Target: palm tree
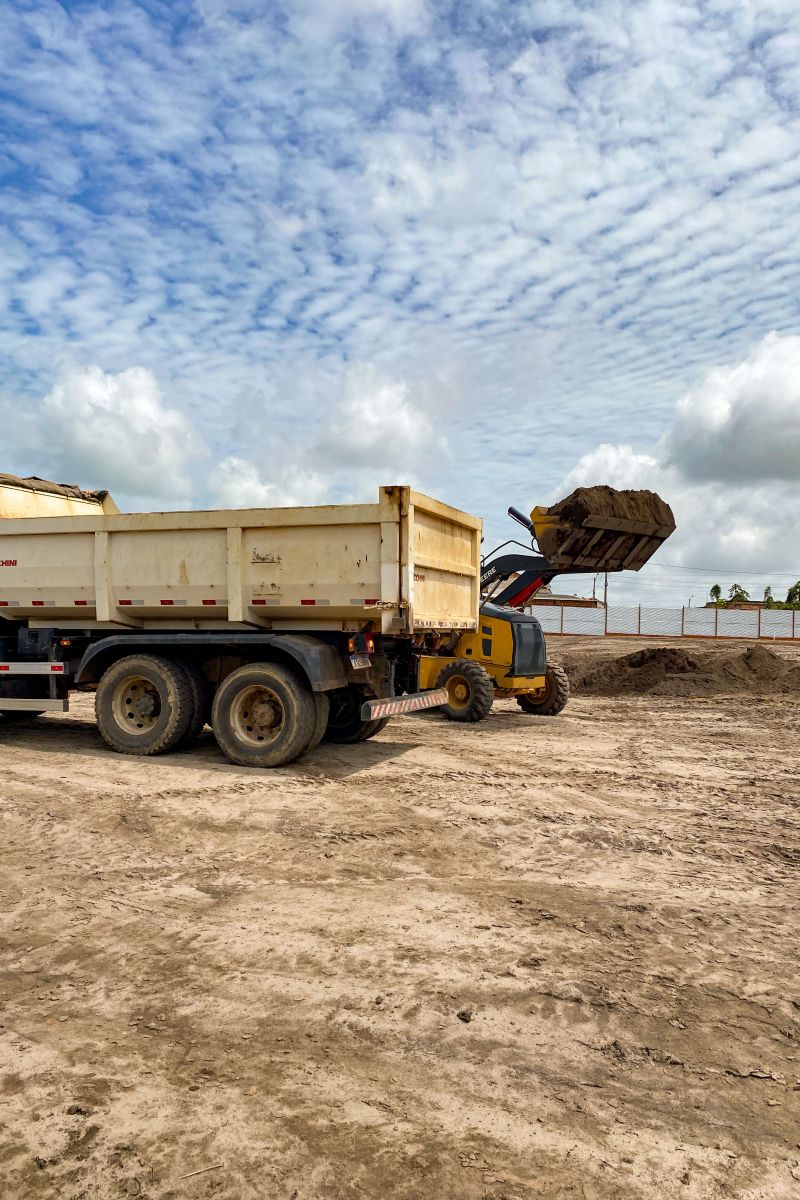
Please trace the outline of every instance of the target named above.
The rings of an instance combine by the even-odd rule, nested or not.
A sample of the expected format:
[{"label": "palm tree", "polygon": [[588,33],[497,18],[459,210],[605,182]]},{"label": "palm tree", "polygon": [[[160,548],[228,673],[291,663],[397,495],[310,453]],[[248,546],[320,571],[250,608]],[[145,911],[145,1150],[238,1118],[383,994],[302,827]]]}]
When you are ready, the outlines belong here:
[{"label": "palm tree", "polygon": [[763,601],[764,607],[771,608],[774,606],[774,602],[772,594],[772,589],[770,585],[767,585],[764,590]]}]

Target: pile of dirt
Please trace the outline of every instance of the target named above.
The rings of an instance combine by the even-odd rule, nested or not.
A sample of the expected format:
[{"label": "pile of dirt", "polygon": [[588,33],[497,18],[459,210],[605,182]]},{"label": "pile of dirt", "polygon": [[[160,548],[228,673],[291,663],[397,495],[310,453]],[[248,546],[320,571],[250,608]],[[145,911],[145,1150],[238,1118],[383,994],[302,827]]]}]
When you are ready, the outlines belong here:
[{"label": "pile of dirt", "polygon": [[[573,537],[574,531],[588,522],[591,529],[598,520],[609,519],[633,522],[652,531],[652,535],[664,539],[676,529],[671,507],[654,492],[646,490],[618,490],[606,485],[592,487],[580,487],[556,504],[548,508],[548,516],[558,518],[556,523],[537,532],[539,547],[545,557],[554,564],[559,564],[564,557],[561,548],[567,546],[570,558],[581,552]],[[598,555],[613,548],[619,542],[619,532],[611,531],[592,546],[592,553]],[[621,555],[615,555],[621,562],[636,543],[636,536],[632,534]],[[606,563],[607,569],[617,569],[618,564]]]},{"label": "pile of dirt", "polygon": [[760,695],[777,694],[800,694],[800,667],[761,645],[753,645],[744,650],[739,649],[723,654],[690,654],[678,647],[648,647],[620,657],[600,659],[579,654],[567,657],[564,662],[573,694],[620,696],[646,693],[674,697],[697,697],[738,694]]}]

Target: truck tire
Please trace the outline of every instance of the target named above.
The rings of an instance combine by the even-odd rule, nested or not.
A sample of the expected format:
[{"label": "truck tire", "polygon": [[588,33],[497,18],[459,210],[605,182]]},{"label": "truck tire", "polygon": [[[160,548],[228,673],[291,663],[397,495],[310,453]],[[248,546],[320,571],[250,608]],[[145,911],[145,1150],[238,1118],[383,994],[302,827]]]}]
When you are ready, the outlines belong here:
[{"label": "truck tire", "polygon": [[253,663],[240,667],[225,678],[216,691],[212,713],[212,726],[217,743],[228,758],[239,765],[257,767],[275,767],[293,761],[308,747],[315,729],[317,710],[311,690],[293,671],[283,665],[271,663]]},{"label": "truck tire", "polygon": [[313,697],[315,705],[315,723],[311,738],[306,750],[311,750],[317,747],[321,741],[326,731],[329,717],[330,703],[326,693],[314,693]]},{"label": "truck tire", "polygon": [[436,682],[436,688],[446,688],[450,697],[449,703],[438,710],[449,720],[474,723],[482,720],[487,716],[493,705],[494,693],[492,679],[481,664],[464,659],[458,659],[446,666],[440,673]]},{"label": "truck tire", "polygon": [[323,740],[338,744],[353,744],[365,741],[377,735],[387,725],[390,718],[363,721],[360,714],[362,702],[370,697],[358,685],[350,685],[328,693],[330,702],[330,714]]},{"label": "truck tire", "polygon": [[548,664],[546,670],[546,691],[544,696],[540,699],[532,695],[521,695],[517,697],[517,704],[526,713],[531,715],[554,716],[561,712],[568,702],[570,695],[570,688],[568,676],[561,666],[554,664]]},{"label": "truck tire", "polygon": [[205,676],[199,666],[192,662],[181,661],[180,665],[187,676],[192,697],[193,712],[189,727],[179,743],[180,747],[188,747],[195,742],[208,720],[212,703],[211,688]]},{"label": "truck tire", "polygon": [[131,655],[118,660],[105,671],[96,687],[95,708],[99,732],[108,746],[121,753],[150,756],[162,753],[178,745],[186,735],[195,713],[193,694],[187,673],[179,663],[159,656]]}]

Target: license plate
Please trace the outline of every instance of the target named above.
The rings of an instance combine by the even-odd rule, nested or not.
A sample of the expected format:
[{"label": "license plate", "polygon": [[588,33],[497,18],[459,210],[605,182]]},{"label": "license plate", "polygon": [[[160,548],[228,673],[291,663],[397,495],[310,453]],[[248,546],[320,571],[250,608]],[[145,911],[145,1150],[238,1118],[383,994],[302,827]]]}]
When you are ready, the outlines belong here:
[{"label": "license plate", "polygon": [[352,669],[368,669],[371,665],[371,660],[368,655],[350,654],[350,661]]}]

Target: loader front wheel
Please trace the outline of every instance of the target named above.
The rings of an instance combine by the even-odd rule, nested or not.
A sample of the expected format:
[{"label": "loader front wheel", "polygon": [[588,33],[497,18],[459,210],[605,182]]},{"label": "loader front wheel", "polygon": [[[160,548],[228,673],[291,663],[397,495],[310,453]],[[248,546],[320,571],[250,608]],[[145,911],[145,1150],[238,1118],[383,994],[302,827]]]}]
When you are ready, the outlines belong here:
[{"label": "loader front wheel", "polygon": [[545,690],[540,694],[521,695],[517,697],[517,704],[524,712],[531,715],[554,716],[561,712],[568,702],[570,695],[570,688],[568,676],[562,667],[555,664],[548,664],[546,671],[546,683]]},{"label": "loader front wheel", "polygon": [[493,703],[494,695],[492,679],[482,665],[465,659],[455,661],[447,666],[440,672],[436,684],[437,688],[446,688],[450,701],[439,710],[449,720],[472,723],[480,721],[488,715]]},{"label": "loader front wheel", "polygon": [[274,663],[253,663],[240,667],[225,678],[217,690],[213,703],[212,726],[215,737],[223,753],[236,764],[254,767],[275,767],[293,761],[309,746],[315,727],[317,712],[311,691],[290,668]]},{"label": "loader front wheel", "polygon": [[118,660],[105,671],[96,687],[95,708],[99,732],[108,746],[118,752],[146,756],[160,754],[178,745],[187,735],[194,713],[193,693],[186,673],[180,664],[160,656],[132,655]]}]

